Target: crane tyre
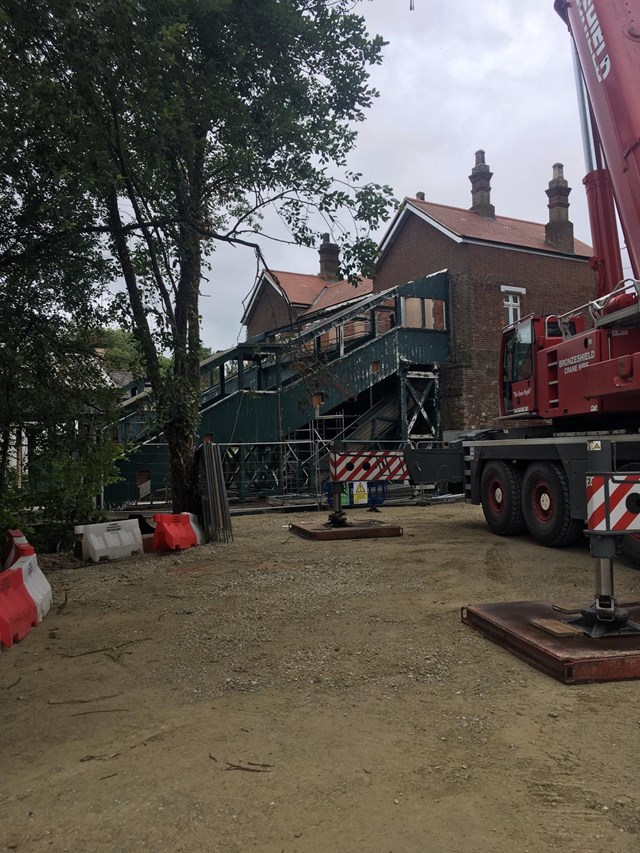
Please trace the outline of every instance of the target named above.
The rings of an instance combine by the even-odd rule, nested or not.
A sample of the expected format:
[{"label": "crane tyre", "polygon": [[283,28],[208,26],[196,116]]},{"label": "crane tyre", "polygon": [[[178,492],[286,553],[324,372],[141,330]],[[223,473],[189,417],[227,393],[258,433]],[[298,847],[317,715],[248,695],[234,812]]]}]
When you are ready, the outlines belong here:
[{"label": "crane tyre", "polygon": [[547,547],[567,547],[574,544],[583,533],[584,525],[583,520],[571,518],[570,489],[563,467],[554,463],[536,462],[529,465],[524,475],[522,486],[522,502],[524,519],[527,529],[534,540]]},{"label": "crane tyre", "polygon": [[480,488],[481,492],[481,502],[485,518],[489,527],[495,534],[503,536],[515,535],[524,531],[525,527],[522,509],[521,494],[522,476],[519,470],[511,464],[500,461],[489,461],[482,471]]},{"label": "crane tyre", "polygon": [[628,534],[623,537],[620,551],[621,555],[629,566],[635,569],[640,569],[640,534]]}]

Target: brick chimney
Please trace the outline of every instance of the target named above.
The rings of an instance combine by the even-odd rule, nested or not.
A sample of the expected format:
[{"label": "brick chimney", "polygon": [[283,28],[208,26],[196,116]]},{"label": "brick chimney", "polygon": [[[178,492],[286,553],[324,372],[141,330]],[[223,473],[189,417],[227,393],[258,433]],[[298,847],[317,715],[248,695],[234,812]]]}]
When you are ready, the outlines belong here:
[{"label": "brick chimney", "polygon": [[320,277],[328,281],[337,281],[339,277],[339,245],[330,242],[330,235],[326,233],[322,235],[323,241],[319,249],[320,267]]},{"label": "brick chimney", "polygon": [[548,197],[549,221],[545,227],[545,242],[551,246],[563,252],[574,254],[574,243],[573,224],[569,219],[569,196],[571,189],[564,177],[562,164],[556,162],[553,166],[553,176],[546,191]]},{"label": "brick chimney", "polygon": [[482,216],[489,218],[495,218],[495,209],[490,200],[491,187],[490,182],[493,175],[489,167],[485,162],[485,152],[479,149],[475,154],[475,165],[469,178],[472,185],[472,205],[470,209]]}]

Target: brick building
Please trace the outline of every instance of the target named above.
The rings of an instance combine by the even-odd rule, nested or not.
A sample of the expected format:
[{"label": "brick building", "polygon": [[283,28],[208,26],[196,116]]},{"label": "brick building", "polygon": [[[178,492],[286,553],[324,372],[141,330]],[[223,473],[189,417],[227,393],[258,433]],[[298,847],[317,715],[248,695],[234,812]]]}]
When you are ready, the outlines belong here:
[{"label": "brick building", "polygon": [[329,235],[325,234],[319,250],[320,268],[318,275],[271,270],[263,272],[249,295],[242,320],[247,329],[246,336],[248,340],[260,334],[297,323],[306,322],[338,306],[344,306],[372,292],[373,282],[369,279],[362,280],[356,288],[347,281],[339,279],[339,247],[329,241]]},{"label": "brick building", "polygon": [[471,429],[491,423],[498,413],[498,365],[502,326],[530,313],[549,314],[566,312],[584,304],[595,295],[595,279],[589,264],[592,248],[574,238],[569,215],[569,189],[561,164],[554,164],[552,178],[547,189],[549,222],[541,224],[496,215],[490,199],[492,174],[482,151],[478,151],[470,179],[472,186],[472,207],[467,210],[426,201],[423,193],[405,199],[383,239],[374,284],[374,293],[443,269],[449,272],[450,355],[441,372],[441,406],[444,429]]}]

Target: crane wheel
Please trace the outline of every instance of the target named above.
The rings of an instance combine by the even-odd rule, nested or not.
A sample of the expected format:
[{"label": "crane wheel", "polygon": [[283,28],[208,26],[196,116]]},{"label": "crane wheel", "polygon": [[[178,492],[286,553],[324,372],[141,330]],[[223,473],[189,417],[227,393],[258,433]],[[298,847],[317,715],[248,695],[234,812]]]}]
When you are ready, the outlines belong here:
[{"label": "crane wheel", "polygon": [[480,485],[482,506],[485,518],[489,527],[495,534],[503,536],[515,535],[523,532],[525,527],[522,509],[521,494],[522,476],[519,470],[514,465],[500,461],[490,461],[485,466],[482,472]]},{"label": "crane wheel", "polygon": [[569,484],[563,468],[556,463],[536,462],[529,465],[522,480],[522,505],[525,524],[532,538],[539,543],[548,547],[567,547],[574,544],[583,533],[584,521],[571,518],[571,510]]}]

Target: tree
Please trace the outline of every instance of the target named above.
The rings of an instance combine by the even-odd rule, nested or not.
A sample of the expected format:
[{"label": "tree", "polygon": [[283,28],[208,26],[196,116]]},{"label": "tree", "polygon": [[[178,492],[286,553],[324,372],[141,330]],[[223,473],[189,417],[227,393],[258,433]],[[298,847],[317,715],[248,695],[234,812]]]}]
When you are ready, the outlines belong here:
[{"label": "tree", "polygon": [[106,327],[98,332],[95,338],[95,346],[98,351],[102,352],[104,364],[107,371],[128,371],[137,379],[143,377],[145,372],[144,363],[132,332],[121,328]]},{"label": "tree", "polygon": [[[63,162],[65,208],[75,212],[57,229],[64,234],[102,235],[125,285],[117,304],[122,321],[131,324],[154,396],[158,427],[169,447],[174,510],[192,509],[196,503],[194,457],[199,409],[199,288],[209,258],[218,240],[251,247],[262,257],[257,241],[263,209],[274,204],[294,240],[311,245],[318,235],[310,223],[315,212],[343,237],[344,272],[356,281],[356,272],[368,273],[375,249],[366,229],[379,225],[391,203],[390,188],[361,183],[361,176],[346,171],[347,156],[356,141],[356,128],[376,94],[368,83],[368,67],[380,62],[383,40],[367,35],[362,17],[352,13],[353,0],[76,0],[3,1],[0,35],[6,85],[15,121],[25,109],[27,141],[0,155],[5,164],[17,163],[26,176],[25,150],[41,162],[39,143],[51,130],[59,142],[55,163]],[[51,207],[34,210],[32,218],[49,222],[46,234],[57,232]],[[366,230],[350,239],[340,224],[345,214]],[[171,352],[171,371],[162,371],[161,352]]]},{"label": "tree", "polygon": [[[139,379],[145,376],[145,366],[134,335],[131,331],[118,327],[106,327],[98,331],[94,339],[94,345],[97,350],[101,351],[105,367],[109,371],[126,371],[132,373],[134,378]],[[211,348],[201,345],[198,352],[200,362],[212,354]],[[170,370],[171,362],[168,357],[161,355],[160,362],[163,369]]]},{"label": "tree", "polygon": [[[23,434],[28,432],[32,440],[28,460],[31,483],[21,482],[27,505],[42,505],[43,492],[35,498],[31,491],[36,454],[46,455],[50,467],[57,457],[79,461],[99,445],[104,475],[113,475],[112,459],[118,449],[104,440],[103,427],[113,419],[116,399],[92,346],[92,334],[104,321],[100,308],[104,287],[114,276],[114,267],[105,253],[101,234],[86,227],[95,220],[95,201],[86,190],[83,175],[68,166],[76,155],[77,145],[64,122],[50,121],[47,128],[42,107],[50,82],[33,65],[36,56],[20,55],[3,36],[0,40],[0,362],[0,513],[7,508],[12,484],[11,454],[19,452]],[[10,19],[0,6],[0,29],[3,35]],[[69,499],[77,502],[78,489],[70,489]],[[100,488],[88,493],[90,500]],[[57,488],[70,485],[59,481]],[[35,100],[31,105],[32,86]]]},{"label": "tree", "polygon": [[[56,172],[59,165],[56,135],[52,134],[39,141],[40,157],[25,158],[25,165],[6,157],[0,180],[0,517],[4,518],[10,503],[42,506],[43,492],[36,497],[31,490],[36,453],[47,454],[49,466],[57,458],[81,460],[89,446],[99,446],[105,476],[112,476],[114,467],[108,463],[120,451],[103,438],[104,427],[113,420],[117,401],[92,347],[92,330],[100,325],[99,300],[103,287],[113,274],[96,235],[84,234],[78,226],[88,219],[80,199],[73,208],[60,188],[75,181]],[[7,155],[21,148],[30,153],[29,139],[23,139],[11,119],[17,104],[11,97],[5,97],[0,108],[0,146]],[[20,458],[24,435],[30,435],[27,478],[19,479],[23,472]],[[68,491],[69,500],[77,502],[77,492]],[[58,482],[55,487],[62,490],[70,484]],[[87,501],[99,492],[99,487],[87,497]],[[49,216],[38,215],[45,209]]]},{"label": "tree", "polygon": [[[91,345],[91,330],[69,319],[54,294],[43,287],[20,279],[18,268],[0,277],[0,530],[11,520],[13,526],[27,523],[33,506],[41,507],[40,521],[69,531],[73,524],[89,520],[94,499],[102,487],[116,479],[115,460],[123,450],[109,438],[107,430],[117,416],[119,399]],[[26,459],[21,459],[25,436],[29,439]]]}]

